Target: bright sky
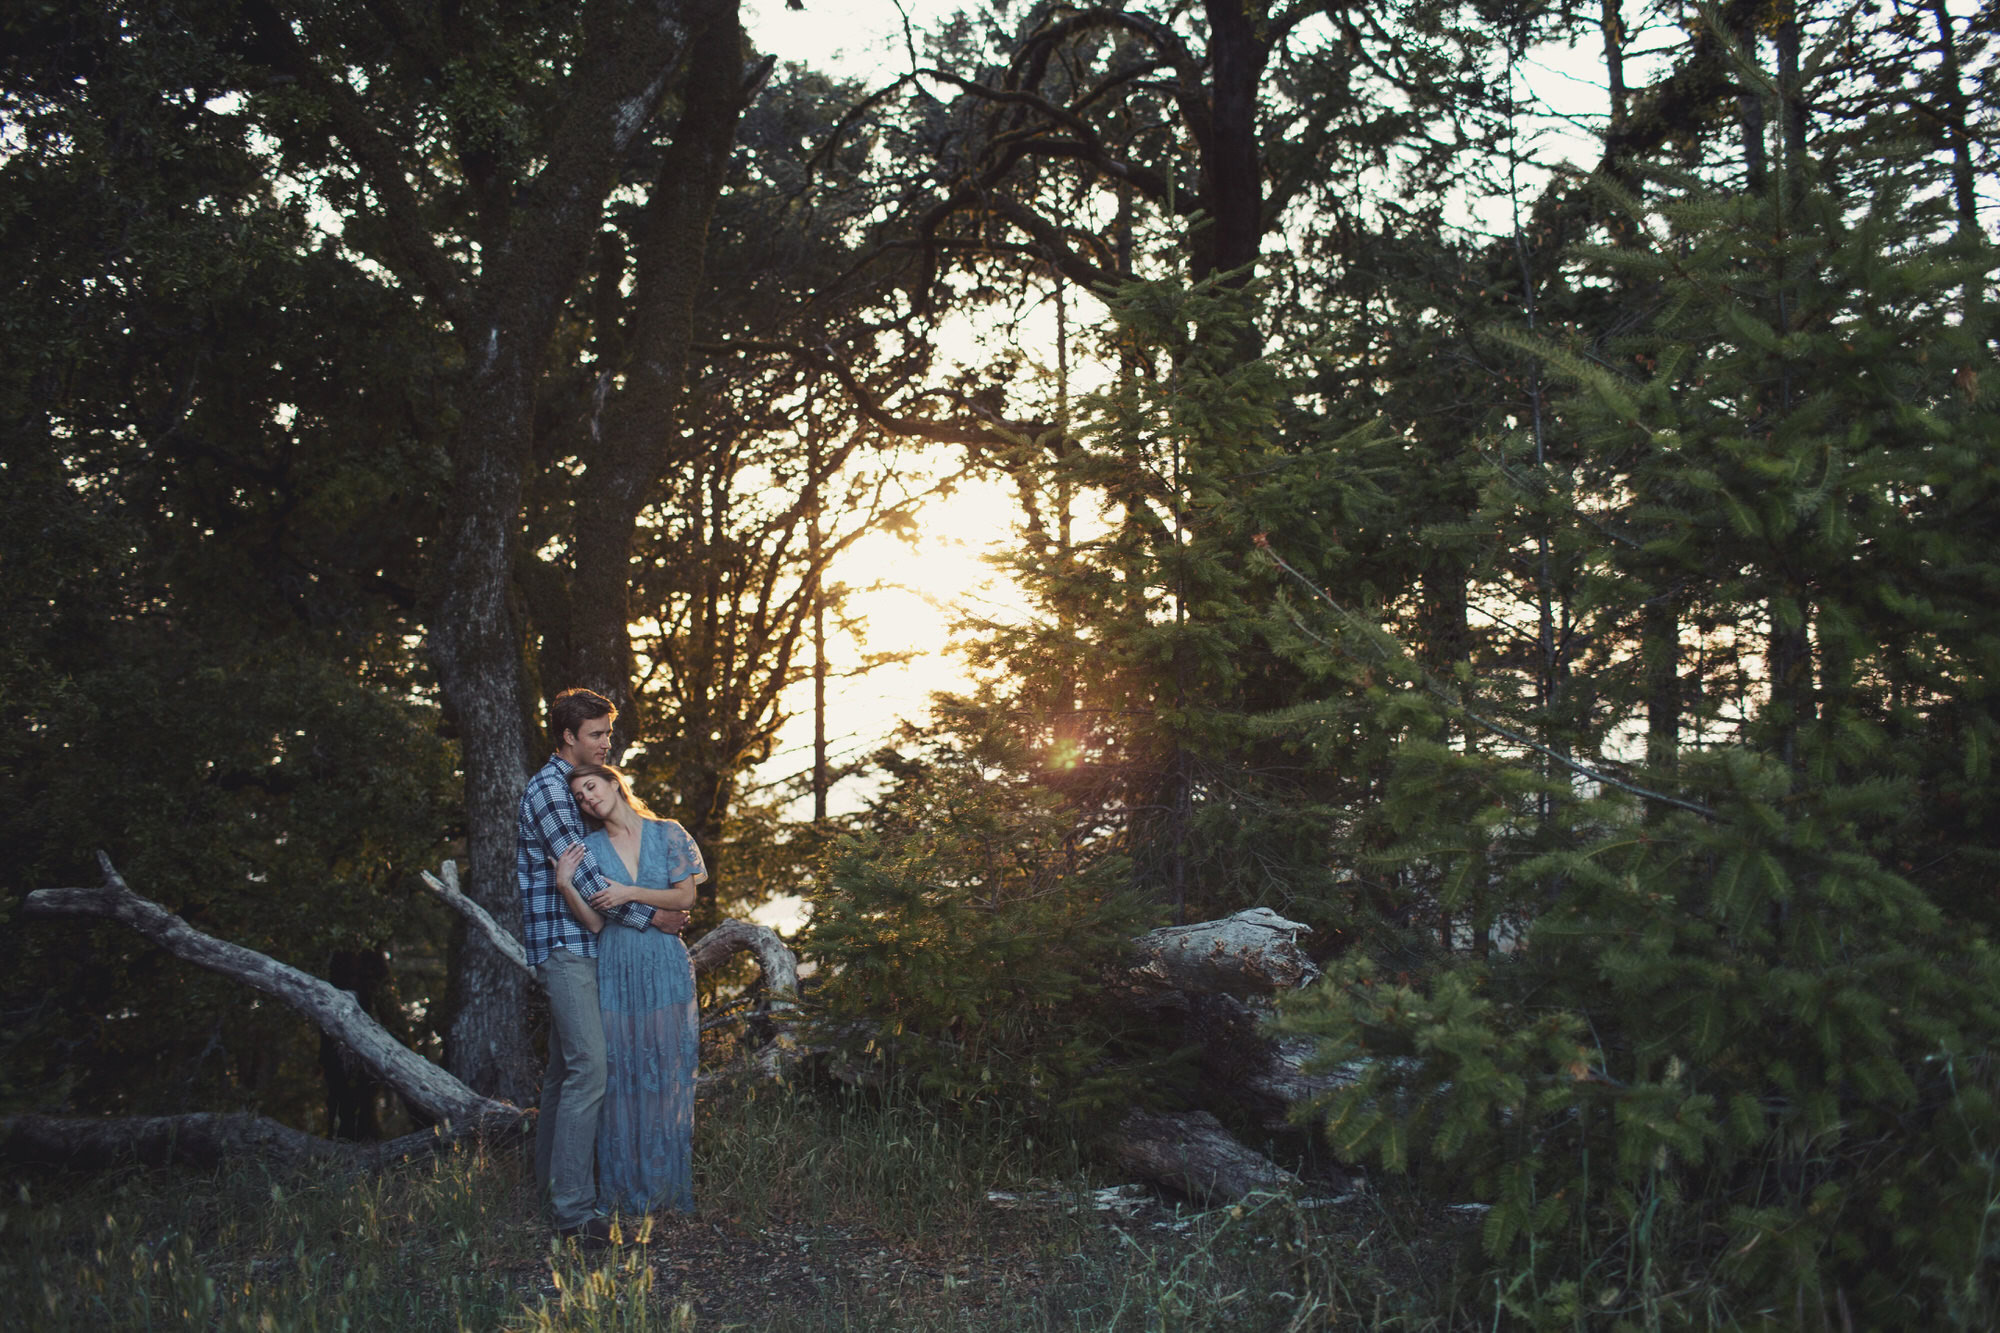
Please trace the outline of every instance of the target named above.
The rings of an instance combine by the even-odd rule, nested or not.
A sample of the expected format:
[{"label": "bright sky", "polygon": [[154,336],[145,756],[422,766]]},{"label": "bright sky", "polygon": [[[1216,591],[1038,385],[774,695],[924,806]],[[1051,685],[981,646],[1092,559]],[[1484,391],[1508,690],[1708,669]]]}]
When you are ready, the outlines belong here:
[{"label": "bright sky", "polygon": [[907,65],[902,37],[906,12],[913,28],[920,28],[965,6],[941,0],[906,0],[902,7],[887,0],[805,0],[805,10],[788,10],[782,0],[758,0],[744,5],[745,25],[759,50],[828,72],[865,76]]}]

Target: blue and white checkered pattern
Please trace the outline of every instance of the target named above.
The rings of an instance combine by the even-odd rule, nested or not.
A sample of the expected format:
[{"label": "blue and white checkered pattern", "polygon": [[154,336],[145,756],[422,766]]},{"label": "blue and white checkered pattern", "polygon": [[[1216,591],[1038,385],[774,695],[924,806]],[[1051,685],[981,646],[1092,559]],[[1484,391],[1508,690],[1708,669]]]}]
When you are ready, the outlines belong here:
[{"label": "blue and white checkered pattern", "polygon": [[[567,783],[573,766],[556,753],[530,778],[518,807],[516,863],[517,884],[522,895],[523,937],[528,964],[535,967],[546,961],[552,948],[563,947],[586,957],[597,957],[599,939],[571,916],[556,885],[554,869],[549,860],[585,838],[587,830]],[[610,882],[588,851],[573,877],[574,887],[587,901]],[[631,902],[609,914],[608,919],[642,930],[651,921],[651,909]]]}]

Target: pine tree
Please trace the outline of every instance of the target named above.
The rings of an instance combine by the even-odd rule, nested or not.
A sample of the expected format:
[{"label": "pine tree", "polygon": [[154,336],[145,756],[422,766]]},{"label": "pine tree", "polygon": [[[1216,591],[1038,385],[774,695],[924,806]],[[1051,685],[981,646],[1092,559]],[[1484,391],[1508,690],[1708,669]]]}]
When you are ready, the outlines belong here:
[{"label": "pine tree", "polygon": [[[1664,1323],[1802,1309],[1884,1326],[1988,1326],[2000,1305],[1988,1226],[2000,1133],[1991,1049],[2000,1032],[2000,963],[1989,940],[1995,821],[1989,767],[2000,640],[1992,535],[2000,430],[1965,374],[1987,359],[1980,333],[1962,318],[1962,292],[1993,269],[1990,250],[1971,257],[1930,191],[1931,163],[1880,136],[1828,142],[1807,160],[1780,128],[1777,165],[1750,191],[1659,173],[1643,203],[1612,182],[1601,186],[1650,242],[1584,252],[1598,280],[1654,283],[1663,299],[1636,333],[1539,345],[1549,366],[1577,387],[1559,413],[1581,447],[1580,488],[1561,505],[1573,548],[1593,551],[1579,598],[1632,669],[1598,672],[1585,752],[1539,743],[1533,714],[1507,715],[1499,682],[1422,680],[1405,709],[1492,722],[1518,739],[1481,760],[1495,789],[1538,794],[1485,822],[1531,825],[1501,871],[1507,896],[1533,918],[1520,953],[1404,986],[1355,961],[1294,1017],[1337,1057],[1376,1056],[1365,1079],[1328,1107],[1335,1144],[1398,1166],[1425,1155],[1493,1204],[1483,1237],[1502,1274],[1502,1303],[1540,1326],[1622,1315]],[[1691,725],[1671,748],[1645,744],[1652,674],[1639,651],[1662,582],[1694,590],[1675,645],[1675,668],[1727,651],[1730,669],[1678,671]],[[1438,747],[1406,744],[1397,757],[1408,822],[1446,841],[1465,809],[1437,800]]]}]

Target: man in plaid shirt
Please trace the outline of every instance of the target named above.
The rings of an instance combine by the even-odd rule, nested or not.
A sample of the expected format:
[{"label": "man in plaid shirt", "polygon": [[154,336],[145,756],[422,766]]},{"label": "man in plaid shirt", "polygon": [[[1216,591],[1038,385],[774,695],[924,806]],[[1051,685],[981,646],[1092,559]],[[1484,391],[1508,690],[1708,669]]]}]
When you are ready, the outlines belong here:
[{"label": "man in plaid shirt", "polygon": [[[568,786],[568,775],[578,765],[603,764],[608,758],[616,709],[607,698],[586,689],[569,689],[556,696],[550,708],[550,728],[558,748],[528,782],[518,808],[516,873],[523,904],[523,937],[528,961],[544,984],[550,1003],[549,1063],[544,1078],[536,1136],[536,1179],[548,1196],[558,1234],[596,1245],[608,1240],[608,1227],[595,1213],[594,1146],[606,1075],[605,1048],[597,991],[598,937],[571,917],[556,886],[552,860],[585,837],[587,831]],[[606,914],[619,928],[682,930],[688,915],[629,903]],[[572,880],[577,892],[588,901],[612,883],[587,851]]]}]

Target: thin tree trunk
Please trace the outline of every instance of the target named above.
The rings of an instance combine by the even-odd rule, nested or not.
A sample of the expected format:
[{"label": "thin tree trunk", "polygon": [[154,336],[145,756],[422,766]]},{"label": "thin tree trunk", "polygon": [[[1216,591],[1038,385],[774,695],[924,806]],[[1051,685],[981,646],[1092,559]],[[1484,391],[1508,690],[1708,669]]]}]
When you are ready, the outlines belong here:
[{"label": "thin tree trunk", "polygon": [[1657,775],[1672,770],[1678,755],[1681,711],[1679,671],[1679,615],[1670,591],[1662,589],[1646,605],[1642,613],[1641,652],[1646,681],[1647,739],[1647,764]]},{"label": "thin tree trunk", "polygon": [[813,630],[813,708],[814,728],[812,773],[813,817],[815,825],[823,828],[828,816],[827,681],[822,500],[825,482],[821,475],[822,453],[819,421],[809,396],[806,411],[809,483],[812,489],[808,533],[808,562],[811,570]]},{"label": "thin tree trunk", "polygon": [[[1939,76],[1942,81],[1943,105],[1941,114],[1952,156],[1953,203],[1959,244],[1968,256],[1987,239],[1978,219],[1976,179],[1960,55],[1954,25],[1945,0],[1929,0],[1928,8],[1936,27],[1938,38]],[[1964,286],[1963,305],[1965,326],[1984,339],[1983,310],[1986,275],[1982,273],[1969,276]]]}]

